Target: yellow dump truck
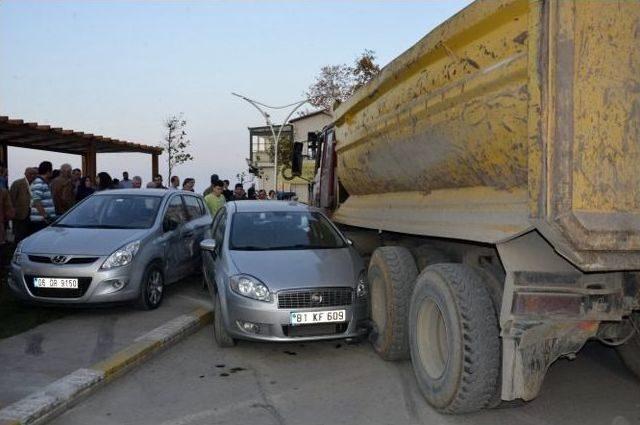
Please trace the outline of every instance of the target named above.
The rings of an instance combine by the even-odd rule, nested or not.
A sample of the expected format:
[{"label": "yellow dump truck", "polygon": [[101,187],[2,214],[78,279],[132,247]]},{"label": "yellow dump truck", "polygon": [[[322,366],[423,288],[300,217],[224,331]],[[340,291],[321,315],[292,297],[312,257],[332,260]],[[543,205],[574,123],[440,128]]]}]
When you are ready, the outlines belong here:
[{"label": "yellow dump truck", "polygon": [[335,110],[335,123],[321,134],[314,198],[316,204],[332,212],[334,220],[344,226],[358,248],[371,254],[368,279],[371,298],[372,342],[377,352],[387,360],[411,358],[417,381],[427,401],[442,412],[461,413],[493,406],[504,400],[536,398],[549,365],[562,356],[574,356],[589,338],[618,347],[625,363],[640,377],[640,171],[640,2],[631,0],[478,0],[439,26],[388,65],[371,82]]}]

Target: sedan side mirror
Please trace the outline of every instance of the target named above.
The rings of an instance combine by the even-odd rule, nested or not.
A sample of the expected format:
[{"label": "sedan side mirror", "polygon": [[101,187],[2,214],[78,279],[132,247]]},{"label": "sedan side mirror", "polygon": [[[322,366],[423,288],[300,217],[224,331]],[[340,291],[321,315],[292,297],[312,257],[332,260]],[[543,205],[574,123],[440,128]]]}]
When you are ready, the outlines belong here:
[{"label": "sedan side mirror", "polygon": [[346,241],[346,242],[349,246],[353,246],[353,242],[352,240],[347,238]]},{"label": "sedan side mirror", "polygon": [[200,242],[200,248],[203,250],[207,251],[214,252],[216,248],[216,243],[215,239],[205,239]]}]

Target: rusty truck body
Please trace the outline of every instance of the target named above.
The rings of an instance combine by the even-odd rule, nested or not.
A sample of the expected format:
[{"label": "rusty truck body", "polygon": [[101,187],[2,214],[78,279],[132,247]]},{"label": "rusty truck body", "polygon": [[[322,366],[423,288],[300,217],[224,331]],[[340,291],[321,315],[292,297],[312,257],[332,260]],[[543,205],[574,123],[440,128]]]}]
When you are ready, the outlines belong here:
[{"label": "rusty truck body", "polygon": [[623,360],[640,375],[639,289],[640,251],[640,1],[551,0],[478,0],[450,18],[381,70],[380,74],[334,111],[335,123],[323,132],[313,199],[318,205],[332,211],[333,219],[347,229],[356,245],[371,256],[369,275],[374,348],[386,359],[411,358],[418,383],[428,402],[443,412],[460,413],[492,406],[503,400],[532,399],[537,395],[549,365],[561,356],[574,356],[588,339],[597,338],[611,345],[619,345]]}]

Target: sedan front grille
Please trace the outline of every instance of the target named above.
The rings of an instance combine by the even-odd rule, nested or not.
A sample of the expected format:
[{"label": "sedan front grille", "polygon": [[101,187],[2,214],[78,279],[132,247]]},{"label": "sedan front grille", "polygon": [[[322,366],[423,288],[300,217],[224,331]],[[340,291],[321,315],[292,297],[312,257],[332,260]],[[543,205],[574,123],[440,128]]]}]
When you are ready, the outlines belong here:
[{"label": "sedan front grille", "polygon": [[304,289],[290,290],[278,292],[278,309],[285,309],[314,308],[321,307],[326,307],[347,306],[352,304],[353,292],[352,288],[342,287],[335,288],[326,288]]}]

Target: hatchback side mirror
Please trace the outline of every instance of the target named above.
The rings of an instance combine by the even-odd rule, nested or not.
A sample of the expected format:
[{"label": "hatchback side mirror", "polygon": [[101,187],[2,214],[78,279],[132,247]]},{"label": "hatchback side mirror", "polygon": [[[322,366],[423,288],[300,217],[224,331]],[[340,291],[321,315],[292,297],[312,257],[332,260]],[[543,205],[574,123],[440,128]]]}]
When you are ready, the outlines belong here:
[{"label": "hatchback side mirror", "polygon": [[163,223],[163,230],[166,232],[174,230],[178,228],[179,224],[179,222],[173,218],[169,217],[166,217]]},{"label": "hatchback side mirror", "polygon": [[216,248],[216,241],[213,239],[205,239],[200,242],[200,248],[205,251],[207,251],[214,252]]}]

